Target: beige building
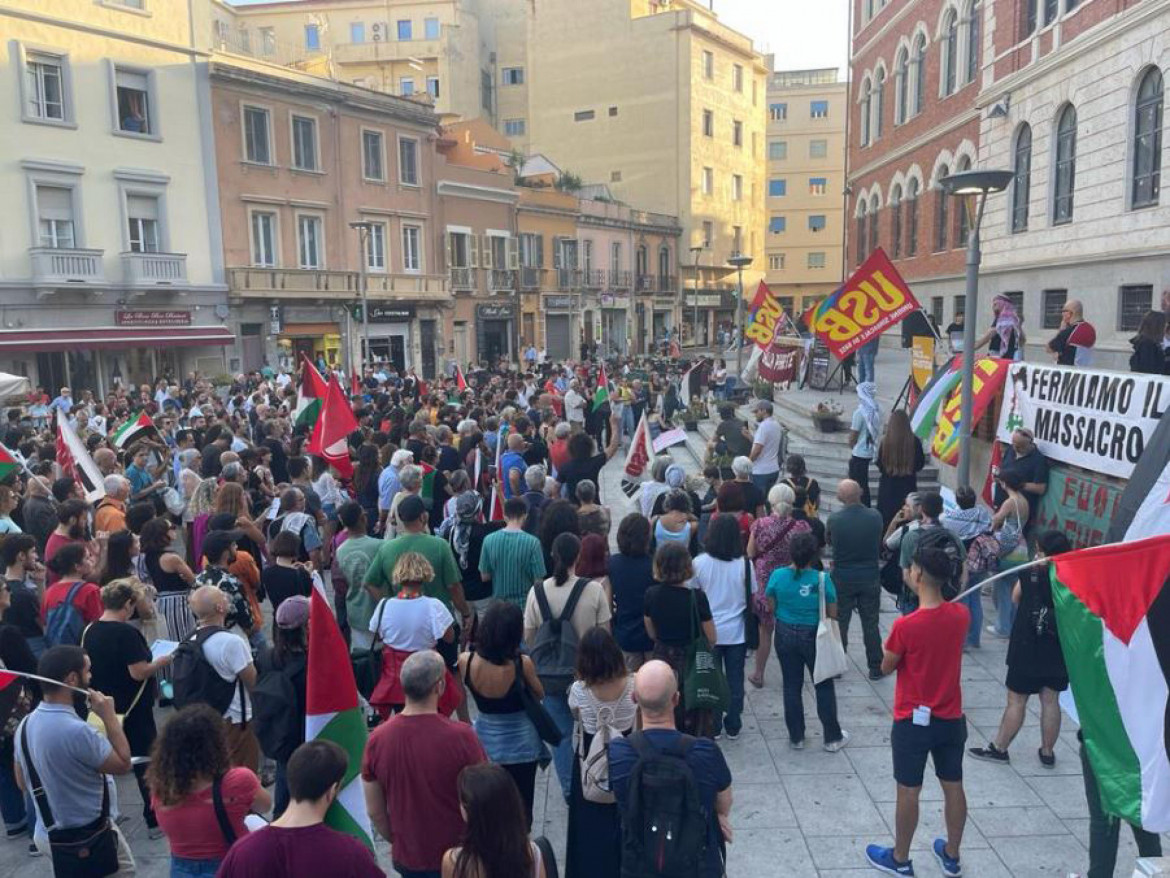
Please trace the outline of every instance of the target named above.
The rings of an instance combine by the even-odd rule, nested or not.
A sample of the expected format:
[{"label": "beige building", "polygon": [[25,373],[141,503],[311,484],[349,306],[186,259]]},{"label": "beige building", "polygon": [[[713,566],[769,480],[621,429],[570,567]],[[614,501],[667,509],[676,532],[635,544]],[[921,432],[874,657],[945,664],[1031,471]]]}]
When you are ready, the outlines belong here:
[{"label": "beige building", "polygon": [[767,170],[766,190],[767,217],[764,231],[768,284],[790,314],[802,312],[813,299],[824,297],[843,281],[843,243],[845,139],[847,99],[847,83],[839,82],[836,68],[774,72],[768,77]]}]

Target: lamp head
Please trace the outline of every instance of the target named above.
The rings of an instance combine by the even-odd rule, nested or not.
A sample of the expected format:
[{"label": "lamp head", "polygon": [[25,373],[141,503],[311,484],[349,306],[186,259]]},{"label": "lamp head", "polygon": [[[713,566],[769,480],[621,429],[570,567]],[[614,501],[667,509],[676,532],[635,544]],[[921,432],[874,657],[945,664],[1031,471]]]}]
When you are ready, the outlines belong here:
[{"label": "lamp head", "polygon": [[362,231],[369,231],[374,224],[368,221],[355,221],[349,223],[349,228]]},{"label": "lamp head", "polygon": [[939,184],[947,194],[959,196],[1000,192],[1006,189],[1014,177],[1014,173],[1010,171],[990,170],[972,170],[955,173],[941,179]]},{"label": "lamp head", "polygon": [[754,261],[753,257],[742,254],[738,254],[731,257],[727,260],[728,264],[738,269],[741,269],[751,265]]}]

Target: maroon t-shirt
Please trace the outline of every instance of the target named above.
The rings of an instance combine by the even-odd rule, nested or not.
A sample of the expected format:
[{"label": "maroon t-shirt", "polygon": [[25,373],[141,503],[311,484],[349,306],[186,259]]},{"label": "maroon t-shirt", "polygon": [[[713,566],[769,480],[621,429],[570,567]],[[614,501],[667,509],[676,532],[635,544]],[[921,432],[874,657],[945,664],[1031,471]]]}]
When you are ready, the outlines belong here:
[{"label": "maroon t-shirt", "polygon": [[217,873],[217,878],[321,878],[384,878],[385,874],[378,866],[372,852],[355,838],[321,824],[306,827],[290,828],[270,826],[251,833],[240,839],[230,848]]},{"label": "maroon t-shirt", "polygon": [[459,773],[465,766],[485,762],[486,755],[472,727],[435,714],[409,716],[397,715],[373,731],[366,746],[361,773],[363,780],[379,782],[383,790],[393,835],[392,842],[394,864],[409,870],[439,871],[444,851],[460,843],[465,827],[459,806],[457,783]]}]

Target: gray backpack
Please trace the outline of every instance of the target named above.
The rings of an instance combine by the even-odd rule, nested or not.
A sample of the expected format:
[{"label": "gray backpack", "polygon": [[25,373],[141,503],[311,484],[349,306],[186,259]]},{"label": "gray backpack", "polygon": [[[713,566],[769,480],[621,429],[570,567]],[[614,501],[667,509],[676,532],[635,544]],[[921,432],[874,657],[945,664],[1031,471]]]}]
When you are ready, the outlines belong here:
[{"label": "gray backpack", "polygon": [[535,593],[542,621],[537,631],[530,655],[536,672],[547,694],[564,694],[574,681],[578,639],[571,620],[577,604],[589,580],[579,576],[559,617],[554,617],[546,596],[543,583],[536,586]]}]

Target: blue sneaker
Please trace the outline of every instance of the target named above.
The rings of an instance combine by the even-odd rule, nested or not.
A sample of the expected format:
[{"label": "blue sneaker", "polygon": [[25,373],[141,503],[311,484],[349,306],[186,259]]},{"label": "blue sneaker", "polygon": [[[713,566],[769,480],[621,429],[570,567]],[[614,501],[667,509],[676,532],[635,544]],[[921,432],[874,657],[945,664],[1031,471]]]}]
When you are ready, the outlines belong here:
[{"label": "blue sneaker", "polygon": [[934,854],[938,860],[944,876],[948,878],[961,878],[962,872],[962,868],[958,857],[953,858],[946,853],[946,843],[944,839],[939,838],[934,840],[932,848]]},{"label": "blue sneaker", "polygon": [[872,867],[887,874],[899,876],[915,876],[912,861],[901,863],[894,858],[893,848],[876,845],[868,845],[865,852],[867,860]]}]

